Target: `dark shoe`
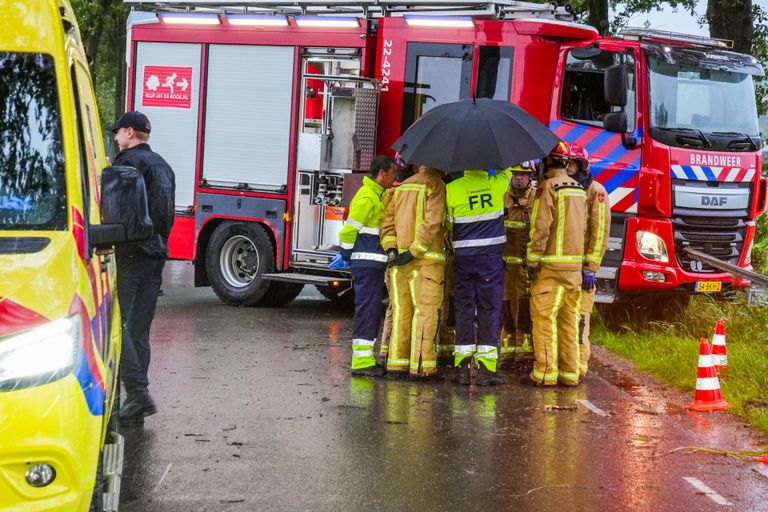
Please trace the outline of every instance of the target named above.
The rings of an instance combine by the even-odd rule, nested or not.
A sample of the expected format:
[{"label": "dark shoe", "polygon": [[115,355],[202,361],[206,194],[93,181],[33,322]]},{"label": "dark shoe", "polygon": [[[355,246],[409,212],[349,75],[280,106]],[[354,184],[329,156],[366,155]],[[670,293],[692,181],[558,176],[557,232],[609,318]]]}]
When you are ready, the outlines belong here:
[{"label": "dark shoe", "polygon": [[371,366],[364,368],[351,370],[351,375],[359,377],[379,377],[383,376],[386,372],[384,368],[380,366]]},{"label": "dark shoe", "polygon": [[125,402],[121,407],[119,413],[122,421],[127,422],[155,414],[157,413],[157,408],[146,387],[134,387],[126,384],[127,395]]},{"label": "dark shoe", "polygon": [[385,378],[393,380],[407,380],[410,375],[408,371],[397,371],[387,370],[384,376]]},{"label": "dark shoe", "polygon": [[483,363],[480,363],[478,373],[476,378],[475,385],[480,386],[485,386],[502,385],[506,383],[506,382],[502,376],[495,372],[491,372],[487,369]]},{"label": "dark shoe", "polygon": [[470,385],[470,362],[468,358],[461,362],[458,368],[458,375],[457,380],[460,385]]}]

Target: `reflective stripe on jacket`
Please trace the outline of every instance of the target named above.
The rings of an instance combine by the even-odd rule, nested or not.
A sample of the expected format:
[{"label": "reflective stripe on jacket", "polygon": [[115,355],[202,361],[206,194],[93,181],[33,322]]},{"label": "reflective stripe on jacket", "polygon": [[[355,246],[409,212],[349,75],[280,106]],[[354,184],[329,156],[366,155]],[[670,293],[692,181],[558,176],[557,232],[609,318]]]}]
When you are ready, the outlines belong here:
[{"label": "reflective stripe on jacket", "polygon": [[581,270],[584,259],[584,237],[586,229],[586,193],[579,183],[567,175],[565,169],[560,168],[548,171],[545,179],[540,182],[536,192],[531,215],[530,240],[527,250],[527,264],[535,269],[539,264],[557,270]]},{"label": "reflective stripe on jacket", "polygon": [[433,169],[424,169],[408,179],[395,188],[386,210],[381,227],[381,242],[385,250],[395,248],[401,252],[408,250],[413,254],[417,262],[445,261],[445,186],[439,172]]},{"label": "reflective stripe on jacket", "polygon": [[500,171],[491,176],[484,170],[466,170],[463,177],[454,180],[447,185],[446,197],[448,216],[448,223],[451,228],[453,246],[457,256],[478,254],[490,252],[501,252],[506,242],[504,223],[504,199],[511,177],[511,172],[506,170]]},{"label": "reflective stripe on jacket", "polygon": [[585,259],[584,266],[595,272],[599,269],[605,252],[609,235],[611,222],[611,216],[609,196],[603,185],[593,180],[587,191],[586,205],[588,218],[585,240]]},{"label": "reflective stripe on jacket", "polygon": [[351,267],[382,267],[386,265],[387,259],[380,243],[380,227],[384,209],[381,199],[384,189],[378,183],[366,176],[363,180],[362,186],[354,196],[350,204],[348,217],[339,234],[339,238],[342,255],[351,260]]},{"label": "reflective stripe on jacket", "polygon": [[519,196],[513,187],[509,187],[505,196],[505,206],[506,214],[504,222],[507,240],[504,252],[504,259],[505,263],[523,265],[527,246],[529,240],[530,222],[530,214],[535,193],[535,187],[531,185],[525,190]]}]

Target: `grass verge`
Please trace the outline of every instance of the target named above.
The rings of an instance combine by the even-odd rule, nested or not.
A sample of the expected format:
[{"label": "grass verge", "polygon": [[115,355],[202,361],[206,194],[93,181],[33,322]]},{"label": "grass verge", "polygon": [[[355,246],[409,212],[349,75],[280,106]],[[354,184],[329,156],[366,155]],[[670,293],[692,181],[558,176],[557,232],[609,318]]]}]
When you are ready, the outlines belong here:
[{"label": "grass verge", "polygon": [[704,337],[711,339],[717,319],[725,319],[728,359],[728,368],[720,374],[721,387],[725,398],[731,405],[732,412],[747,419],[757,427],[768,431],[768,307],[746,306],[743,296],[739,295],[730,300],[718,300],[705,296],[694,297],[682,313],[680,323],[662,323],[650,322],[643,331],[634,331],[626,327],[610,331],[596,316],[591,335],[593,341],[634,362],[639,369],[657,376],[673,386],[683,390],[690,390],[692,400],[695,387],[699,345],[699,338]]}]

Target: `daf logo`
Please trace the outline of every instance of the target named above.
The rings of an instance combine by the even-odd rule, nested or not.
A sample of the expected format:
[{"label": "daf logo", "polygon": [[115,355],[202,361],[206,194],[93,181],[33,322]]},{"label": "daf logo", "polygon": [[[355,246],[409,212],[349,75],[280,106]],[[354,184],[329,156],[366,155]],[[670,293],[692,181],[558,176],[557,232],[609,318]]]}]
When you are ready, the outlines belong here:
[{"label": "daf logo", "polygon": [[703,264],[699,261],[698,260],[694,260],[690,262],[690,267],[693,272],[701,272],[703,268]]},{"label": "daf logo", "polygon": [[727,196],[701,196],[701,202],[702,206],[723,206],[727,205]]}]

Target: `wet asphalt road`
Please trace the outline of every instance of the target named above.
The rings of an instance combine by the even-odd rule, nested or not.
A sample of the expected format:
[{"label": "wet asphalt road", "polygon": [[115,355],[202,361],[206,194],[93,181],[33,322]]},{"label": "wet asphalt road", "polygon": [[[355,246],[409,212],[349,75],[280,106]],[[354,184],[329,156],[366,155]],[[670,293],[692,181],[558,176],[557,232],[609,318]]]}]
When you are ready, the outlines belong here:
[{"label": "wet asphalt road", "polygon": [[333,307],[310,288],[288,307],[277,309],[234,308],[223,305],[208,288],[192,288],[192,266],[175,262],[167,266],[165,283],[152,333],[151,391],[161,410],[142,427],[125,428],[126,454],[121,511],[472,511],[523,510],[539,511],[768,510],[768,466],[705,453],[668,452],[682,446],[713,446],[751,450],[737,431],[718,427],[725,413],[696,416],[639,387],[613,385],[608,371],[591,374],[579,389],[538,389],[519,386],[520,374],[508,373],[509,385],[499,388],[460,387],[450,382],[417,383],[349,377],[351,314]]}]

